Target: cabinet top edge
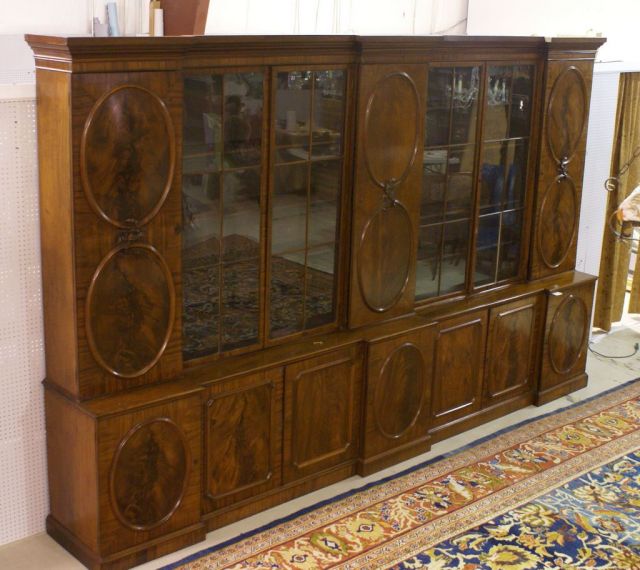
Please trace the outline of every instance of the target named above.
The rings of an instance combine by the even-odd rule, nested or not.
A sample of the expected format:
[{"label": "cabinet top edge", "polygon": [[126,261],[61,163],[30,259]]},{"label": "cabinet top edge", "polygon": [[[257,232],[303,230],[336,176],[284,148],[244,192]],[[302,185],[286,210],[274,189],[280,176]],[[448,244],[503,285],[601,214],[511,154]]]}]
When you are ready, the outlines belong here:
[{"label": "cabinet top edge", "polygon": [[197,36],[129,37],[56,36],[28,34],[24,38],[37,56],[51,56],[55,53],[59,60],[71,61],[75,58],[101,58],[107,54],[112,57],[117,54],[130,58],[133,51],[146,54],[161,53],[174,56],[201,53],[238,52],[247,53],[255,51],[263,55],[266,48],[273,54],[308,52],[320,55],[337,52],[347,54],[374,52],[382,49],[389,50],[446,49],[455,47],[466,48],[529,49],[574,51],[594,51],[605,42],[605,38],[591,37],[580,38],[574,37],[548,38],[529,36],[389,36],[325,35],[233,35]]}]

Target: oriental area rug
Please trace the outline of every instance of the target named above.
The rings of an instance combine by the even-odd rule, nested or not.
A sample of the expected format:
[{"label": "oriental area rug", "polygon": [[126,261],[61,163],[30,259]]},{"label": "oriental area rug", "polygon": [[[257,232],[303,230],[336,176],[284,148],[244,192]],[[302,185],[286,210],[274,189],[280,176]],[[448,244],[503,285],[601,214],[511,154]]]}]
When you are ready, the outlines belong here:
[{"label": "oriental area rug", "polygon": [[457,451],[320,504],[221,545],[200,552],[166,568],[185,570],[242,569],[378,569],[534,570],[540,568],[575,568],[640,569],[640,382],[636,381],[589,400],[513,427]]}]

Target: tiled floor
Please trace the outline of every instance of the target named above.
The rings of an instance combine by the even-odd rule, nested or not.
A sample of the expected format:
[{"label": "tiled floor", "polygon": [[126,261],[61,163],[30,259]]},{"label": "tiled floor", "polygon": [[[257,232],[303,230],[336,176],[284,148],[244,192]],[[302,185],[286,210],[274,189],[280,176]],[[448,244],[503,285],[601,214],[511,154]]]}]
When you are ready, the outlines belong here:
[{"label": "tiled floor", "polygon": [[[588,387],[573,394],[539,408],[529,407],[435,445],[430,452],[366,478],[354,477],[208,534],[206,541],[138,567],[139,570],[155,569],[161,566],[265,524],[270,521],[287,515],[300,509],[355,487],[359,487],[370,481],[376,480],[443,453],[460,447],[474,440],[519,422],[581,400],[640,376],[640,352],[632,357],[616,360],[588,353],[587,369],[590,379]],[[45,534],[39,534],[0,548],[0,569],[15,570],[75,570],[84,567]],[[608,355],[627,355],[633,352],[635,343],[640,341],[640,315],[628,316],[608,334],[594,334],[592,347],[600,353]]]}]

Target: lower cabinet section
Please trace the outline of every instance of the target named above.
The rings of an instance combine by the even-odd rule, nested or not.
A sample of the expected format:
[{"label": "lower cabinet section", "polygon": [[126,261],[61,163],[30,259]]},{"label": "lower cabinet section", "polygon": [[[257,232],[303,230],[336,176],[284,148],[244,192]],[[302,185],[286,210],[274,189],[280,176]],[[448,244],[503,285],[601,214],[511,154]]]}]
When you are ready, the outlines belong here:
[{"label": "lower cabinet section", "polygon": [[428,450],[429,446],[428,424],[431,401],[433,337],[433,326],[426,327],[391,339],[375,340],[369,344],[367,363],[367,377],[363,447],[359,470],[360,475],[366,475],[384,467]]},{"label": "lower cabinet section", "polygon": [[49,430],[48,447],[51,514],[47,522],[48,531],[90,567],[126,568],[202,539],[205,534],[201,521],[201,410],[199,393],[175,398],[169,401],[128,412],[115,411],[102,415],[92,415],[91,410],[81,409],[52,390],[46,390],[47,427],[55,425],[55,429]]},{"label": "lower cabinet section", "polygon": [[315,339],[275,353],[271,360],[241,359],[212,379],[211,368],[195,369],[187,379],[79,404],[47,386],[46,401],[51,514],[46,525],[50,534],[91,568],[127,568],[203,539],[206,532],[358,473],[363,476],[428,450],[430,444],[535,402],[543,403],[578,388],[586,383],[585,365],[594,282],[586,276],[567,278],[562,284],[437,319],[418,315],[387,327],[373,327],[361,335],[345,333],[331,350]]},{"label": "lower cabinet section", "polygon": [[362,352],[359,344],[325,355],[294,363],[285,368],[285,392],[283,478],[285,483],[314,474],[356,458],[358,453],[360,414],[360,397],[362,382]]},{"label": "lower cabinet section", "polygon": [[553,288],[547,291],[547,308],[541,374],[537,402],[540,405],[562,396],[586,385],[587,379],[585,369],[595,282],[591,281],[574,286]]}]

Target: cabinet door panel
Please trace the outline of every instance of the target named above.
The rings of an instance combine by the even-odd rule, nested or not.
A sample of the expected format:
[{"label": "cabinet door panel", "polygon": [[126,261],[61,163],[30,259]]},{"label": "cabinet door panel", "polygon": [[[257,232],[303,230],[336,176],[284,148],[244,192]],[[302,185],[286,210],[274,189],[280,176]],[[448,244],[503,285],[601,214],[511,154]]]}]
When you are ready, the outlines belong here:
[{"label": "cabinet door panel", "polygon": [[[594,282],[589,282],[581,285],[559,290],[548,291],[548,297],[539,400],[547,401],[563,394],[561,389],[562,385],[571,383],[575,378],[584,374],[586,362],[593,296]],[[544,396],[553,392],[554,396]]]},{"label": "cabinet door panel", "polygon": [[540,297],[538,296],[496,307],[490,311],[490,318],[484,394],[484,405],[490,405],[530,390],[535,376],[540,310]]},{"label": "cabinet door panel", "polygon": [[532,278],[537,278],[575,268],[576,249],[583,175],[587,128],[587,122],[592,76],[593,60],[564,60],[560,59],[547,63],[545,102],[538,179],[538,188],[535,210],[535,224],[530,273]]},{"label": "cabinet door panel", "polygon": [[431,326],[388,340],[372,343],[368,349],[365,436],[363,455],[365,462],[375,456],[404,446],[410,443],[428,439],[429,412],[431,403],[431,366],[433,350],[433,331]]},{"label": "cabinet door panel", "polygon": [[214,509],[222,507],[247,497],[259,494],[278,485],[280,481],[282,386],[282,371],[279,369],[252,375],[214,386],[210,389],[205,411],[205,493]]},{"label": "cabinet door panel", "polygon": [[356,143],[352,250],[354,263],[351,275],[349,323],[352,328],[409,312],[413,305],[415,286],[415,257],[417,242],[423,141],[422,132],[426,68],[422,65],[362,65],[360,75],[358,105],[359,110]]},{"label": "cabinet door panel", "polygon": [[199,393],[175,400],[165,400],[161,404],[128,413],[124,413],[100,419],[97,426],[99,510],[100,515],[99,536],[101,553],[106,556],[163,536],[199,522],[201,515],[201,432],[202,420]]},{"label": "cabinet door panel", "polygon": [[286,367],[285,374],[284,478],[286,482],[315,473],[354,458],[357,452],[358,436],[357,432],[360,418],[361,350],[357,345],[331,354],[299,362]]},{"label": "cabinet door panel", "polygon": [[471,414],[479,409],[481,402],[483,371],[486,338],[487,318],[487,311],[479,311],[474,313],[443,322],[438,326],[435,343],[435,363],[432,408],[432,423],[434,427],[442,426],[450,422]]},{"label": "cabinet door panel", "polygon": [[180,83],[178,74],[147,72],[105,74],[82,74],[73,78],[73,135],[75,163],[74,174],[74,240],[79,371],[78,394],[82,400],[176,377],[182,369],[180,350],[181,312],[180,239],[175,229],[180,223],[180,195],[176,176],[182,115],[180,107]]}]

